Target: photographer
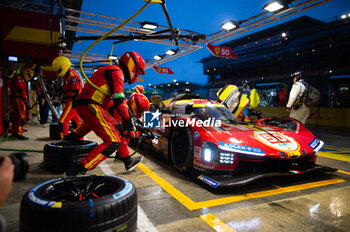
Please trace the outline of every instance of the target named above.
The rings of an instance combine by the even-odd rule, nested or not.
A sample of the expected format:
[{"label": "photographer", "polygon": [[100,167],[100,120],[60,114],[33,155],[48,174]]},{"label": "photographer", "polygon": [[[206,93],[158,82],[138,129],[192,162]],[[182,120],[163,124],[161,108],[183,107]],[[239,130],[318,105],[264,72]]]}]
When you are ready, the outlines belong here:
[{"label": "photographer", "polygon": [[[0,207],[3,205],[12,189],[12,183],[14,176],[14,168],[15,168],[12,161],[9,157],[5,156],[6,157],[0,157]],[[0,214],[0,232],[6,231],[5,230],[4,221]]]}]

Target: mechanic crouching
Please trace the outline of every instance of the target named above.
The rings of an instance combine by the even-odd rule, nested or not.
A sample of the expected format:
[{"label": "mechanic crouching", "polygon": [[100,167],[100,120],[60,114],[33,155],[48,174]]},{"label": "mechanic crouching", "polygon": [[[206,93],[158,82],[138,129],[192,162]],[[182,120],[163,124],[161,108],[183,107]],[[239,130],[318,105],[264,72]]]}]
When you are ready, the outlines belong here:
[{"label": "mechanic crouching", "polygon": [[[109,107],[110,112],[113,116],[118,122],[116,127],[119,132],[122,136],[122,140],[121,144],[117,150],[115,157],[116,161],[120,159],[124,162],[125,166],[126,170],[136,167],[134,164],[131,168],[127,164],[130,162],[125,162],[130,159],[128,145],[130,138],[136,139],[140,137],[142,133],[138,127],[133,128],[133,130],[123,129],[126,128],[125,120],[123,121],[121,116],[118,112],[113,106],[113,103],[110,102],[110,109]],[[127,104],[129,116],[133,121],[141,119],[143,112],[149,110],[150,104],[146,96],[140,93],[136,92],[130,96],[129,100],[122,103]],[[140,156],[134,159],[137,163],[141,162],[143,157]]]},{"label": "mechanic crouching", "polygon": [[[79,139],[92,131],[104,141],[96,147],[86,156],[82,159],[80,163],[72,167],[65,172],[65,176],[83,175],[88,171],[93,169],[100,163],[110,156],[119,147],[122,142],[122,138],[116,128],[117,122],[108,111],[108,104],[112,98],[115,107],[129,131],[133,130],[132,122],[126,104],[124,104],[125,97],[124,92],[124,81],[131,84],[137,81],[142,81],[140,75],[145,75],[145,64],[143,58],[136,52],[130,51],[123,54],[119,61],[119,65],[113,65],[105,66],[97,70],[90,78],[90,83],[85,85],[81,93],[76,100],[76,108],[79,115],[83,120],[81,124],[63,139],[67,140],[75,140]],[[129,158],[123,160],[126,166],[129,170],[140,161]]]}]

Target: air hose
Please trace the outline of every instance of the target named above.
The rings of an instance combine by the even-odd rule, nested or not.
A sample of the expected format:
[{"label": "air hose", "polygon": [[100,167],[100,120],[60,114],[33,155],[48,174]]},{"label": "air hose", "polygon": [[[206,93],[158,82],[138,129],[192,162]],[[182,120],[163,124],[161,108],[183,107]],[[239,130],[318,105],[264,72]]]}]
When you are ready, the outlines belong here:
[{"label": "air hose", "polygon": [[139,14],[151,3],[161,3],[164,1],[160,0],[145,0],[146,2],[146,4],[139,10],[133,15],[128,19],[119,25],[109,32],[104,35],[98,39],[93,43],[85,50],[80,58],[79,64],[81,72],[83,76],[90,85],[97,90],[105,94],[110,96],[111,94],[103,89],[93,84],[86,75],[83,69],[83,60],[88,51],[98,43],[116,31],[122,27],[134,18]]}]

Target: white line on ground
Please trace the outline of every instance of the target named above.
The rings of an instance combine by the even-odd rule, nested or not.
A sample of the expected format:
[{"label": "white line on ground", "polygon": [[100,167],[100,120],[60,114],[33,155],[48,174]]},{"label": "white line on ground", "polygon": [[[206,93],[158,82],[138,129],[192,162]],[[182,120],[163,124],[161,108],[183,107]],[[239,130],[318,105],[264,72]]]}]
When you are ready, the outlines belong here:
[{"label": "white line on ground", "polygon": [[[141,207],[138,204],[138,208],[137,229],[139,232],[158,232],[157,228],[152,224],[147,216]],[[115,175],[111,168],[110,169],[109,165],[104,161],[100,163],[99,166],[105,175]]]}]

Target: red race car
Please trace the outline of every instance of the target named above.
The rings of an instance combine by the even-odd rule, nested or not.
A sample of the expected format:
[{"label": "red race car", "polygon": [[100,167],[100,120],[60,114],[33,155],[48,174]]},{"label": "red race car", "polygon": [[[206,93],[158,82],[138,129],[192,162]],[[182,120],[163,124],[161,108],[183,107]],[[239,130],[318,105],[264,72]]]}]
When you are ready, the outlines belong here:
[{"label": "red race car", "polygon": [[225,106],[215,101],[202,99],[197,95],[188,93],[177,96],[165,105],[159,98],[152,98],[153,107],[155,111],[145,112],[143,126],[150,129],[156,138],[147,140],[146,143],[162,153],[173,162],[175,167],[180,171],[195,170],[200,173],[198,179],[214,188],[222,188],[243,185],[264,177],[295,175],[317,171],[335,171],[335,169],[315,164],[317,153],[324,143],[313,135],[310,131],[299,122],[290,118],[264,118],[249,122],[239,122]]}]

